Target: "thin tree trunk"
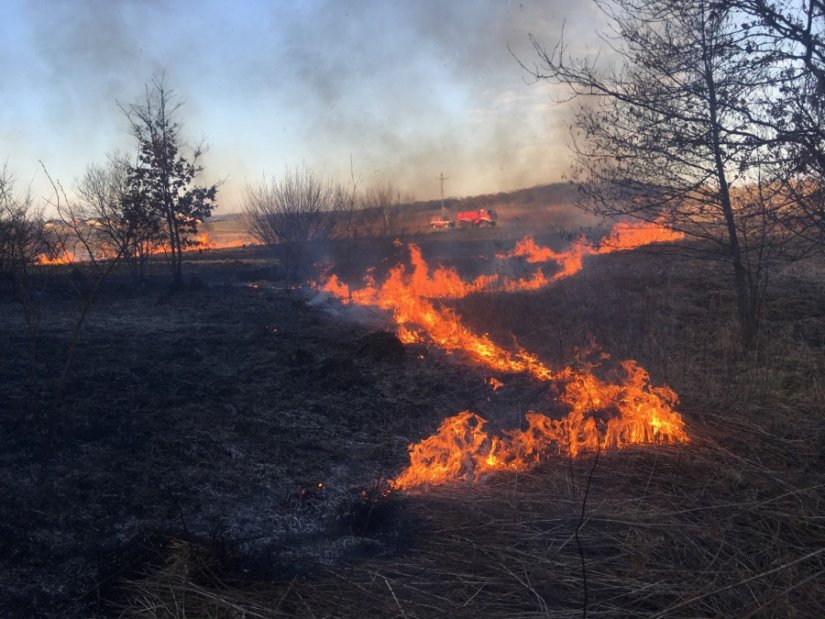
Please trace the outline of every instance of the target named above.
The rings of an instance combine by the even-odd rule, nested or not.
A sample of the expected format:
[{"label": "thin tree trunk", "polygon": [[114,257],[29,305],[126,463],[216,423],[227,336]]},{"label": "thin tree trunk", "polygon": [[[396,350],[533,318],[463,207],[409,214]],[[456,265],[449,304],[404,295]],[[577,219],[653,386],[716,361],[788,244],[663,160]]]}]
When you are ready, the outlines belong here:
[{"label": "thin tree trunk", "polygon": [[174,276],[174,283],[176,287],[181,287],[183,282],[182,277],[182,256],[183,250],[179,227],[176,221],[173,218],[173,243],[175,247]]},{"label": "thin tree trunk", "polygon": [[171,204],[171,198],[166,195],[164,205],[167,227],[170,256],[170,264],[173,280],[173,288],[179,288],[182,284],[182,275],[180,262],[181,260],[180,256],[179,235]]},{"label": "thin tree trunk", "polygon": [[709,57],[705,55],[705,79],[708,90],[708,101],[713,155],[716,174],[719,185],[719,199],[724,218],[728,236],[730,257],[734,272],[734,283],[737,296],[738,318],[744,350],[752,350],[755,344],[757,332],[756,311],[756,299],[749,288],[747,271],[744,262],[731,200],[730,189],[726,174],[721,146],[718,113],[718,102],[716,93],[715,82]]}]

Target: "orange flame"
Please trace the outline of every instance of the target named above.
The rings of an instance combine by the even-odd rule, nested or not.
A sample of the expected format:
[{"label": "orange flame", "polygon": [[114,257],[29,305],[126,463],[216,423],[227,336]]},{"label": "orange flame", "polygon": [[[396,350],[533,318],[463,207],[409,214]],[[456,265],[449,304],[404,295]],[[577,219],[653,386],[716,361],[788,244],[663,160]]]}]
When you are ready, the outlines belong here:
[{"label": "orange flame", "polygon": [[353,290],[332,275],[321,287],[347,302],[376,306],[392,311],[400,340],[407,343],[429,340],[448,352],[460,352],[475,362],[499,372],[527,373],[538,381],[559,383],[562,390],[561,400],[571,411],[560,421],[532,412],[527,414],[528,429],[508,431],[501,436],[488,434],[484,429],[486,421],[468,410],[445,420],[436,434],[409,447],[410,466],[390,483],[399,490],[427,484],[433,485],[461,479],[475,480],[486,472],[500,470],[525,470],[550,452],[564,452],[573,457],[584,451],[622,447],[639,443],[680,443],[689,441],[681,416],[674,409],[678,396],[668,387],[651,386],[647,372],[631,360],[623,362],[624,380],[610,384],[593,374],[590,367],[553,369],[524,349],[508,350],[465,326],[453,309],[434,305],[435,298],[459,298],[498,284],[505,290],[534,290],[580,271],[585,256],[637,247],[648,242],[681,239],[680,235],[649,224],[617,224],[600,248],[580,243],[561,253],[540,247],[527,237],[509,255],[528,256],[528,261],[557,261],[562,268],[548,280],[539,269],[529,280],[510,280],[484,275],[465,283],[454,269],[439,267],[431,271],[417,246],[409,245],[412,269],[409,273],[403,264],[393,268],[379,287],[370,275],[361,289]]},{"label": "orange flame", "polygon": [[668,243],[684,239],[684,233],[665,227],[660,221],[651,223],[647,222],[616,222],[607,238],[603,240],[598,253],[609,253],[613,251],[630,250],[646,245],[658,243]]},{"label": "orange flame", "polygon": [[198,233],[196,238],[190,241],[190,245],[185,246],[184,251],[188,251],[210,249],[214,247],[214,245],[211,241],[209,235],[205,230]]},{"label": "orange flame", "polygon": [[[37,265],[62,265],[89,261],[88,251],[82,246],[78,252],[79,243],[75,243],[75,251],[64,247],[52,254],[41,253],[36,259]],[[195,238],[190,240],[188,244],[184,246],[183,252],[191,252],[204,250],[236,248],[245,246],[249,242],[242,239],[237,239],[218,242],[213,240],[206,231],[201,231]],[[109,250],[97,248],[93,257],[97,260],[105,260],[115,258],[115,253]],[[153,256],[168,253],[168,243],[158,243],[151,248],[150,252]]]},{"label": "orange flame", "polygon": [[504,387],[504,383],[496,378],[494,377],[489,377],[486,382],[492,389],[495,392]]},{"label": "orange flame", "polygon": [[44,253],[39,254],[36,261],[37,265],[65,265],[74,263],[76,260],[75,256],[67,250],[63,249],[52,255]]},{"label": "orange flame", "polygon": [[206,230],[201,230],[193,240],[191,244],[184,247],[184,251],[212,250],[238,248],[247,246],[255,243],[251,237],[234,235],[220,235],[216,238],[211,237]]},{"label": "orange flame", "polygon": [[[526,413],[528,427],[524,430],[503,431],[503,436],[489,434],[484,428],[486,421],[475,413],[465,411],[443,421],[437,433],[409,447],[410,465],[390,483],[394,489],[404,490],[424,485],[439,485],[450,481],[477,480],[486,473],[505,470],[522,471],[528,469],[551,453],[566,453],[574,458],[584,451],[605,450],[643,443],[681,443],[689,441],[681,416],[672,409],[677,400],[676,394],[667,387],[652,387],[646,372],[632,361],[622,363],[627,379],[619,384],[605,383],[589,373],[579,374],[571,373],[562,398],[572,409],[564,418],[557,420],[535,412]],[[602,411],[613,413],[608,418],[600,418],[597,414]]]},{"label": "orange flame", "polygon": [[634,249],[651,244],[673,242],[684,238],[684,233],[667,228],[659,222],[652,223],[644,222],[617,222],[599,246],[592,245],[583,236],[574,242],[569,249],[557,252],[550,248],[538,245],[530,235],[526,236],[517,243],[512,251],[497,256],[501,258],[524,257],[529,264],[556,262],[561,268],[547,283],[551,283],[578,273],[583,267],[584,257]]}]

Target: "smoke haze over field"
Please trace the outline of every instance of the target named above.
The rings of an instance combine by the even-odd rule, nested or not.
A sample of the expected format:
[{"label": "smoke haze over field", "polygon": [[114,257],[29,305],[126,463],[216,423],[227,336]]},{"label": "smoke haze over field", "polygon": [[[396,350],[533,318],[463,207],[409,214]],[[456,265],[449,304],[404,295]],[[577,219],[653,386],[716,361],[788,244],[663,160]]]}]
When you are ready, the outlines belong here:
[{"label": "smoke haze over field", "polygon": [[531,32],[550,45],[564,28],[570,41],[582,46],[593,40],[599,12],[590,4],[564,0],[420,2],[336,1],[276,2],[193,2],[84,0],[76,2],[7,0],[0,7],[0,60],[4,82],[4,100],[0,110],[0,158],[38,196],[48,194],[38,159],[69,189],[89,163],[102,163],[108,150],[133,151],[126,122],[116,104],[134,102],[152,77],[166,71],[169,84],[185,103],[182,114],[188,139],[208,141],[206,181],[224,180],[219,213],[236,209],[245,184],[302,163],[337,180],[349,181],[351,157],[362,186],[389,180],[421,200],[438,197],[438,173],[445,172],[447,195],[475,195],[559,180],[567,165],[566,139],[569,110],[551,102],[547,84],[529,84],[507,47],[530,66],[535,57],[527,37]]}]

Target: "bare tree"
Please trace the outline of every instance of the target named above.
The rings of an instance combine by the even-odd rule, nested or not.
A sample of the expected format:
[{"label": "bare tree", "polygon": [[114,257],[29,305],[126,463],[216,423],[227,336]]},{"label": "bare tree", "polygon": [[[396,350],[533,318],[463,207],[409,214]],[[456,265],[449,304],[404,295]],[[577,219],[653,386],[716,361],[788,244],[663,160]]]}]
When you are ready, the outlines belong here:
[{"label": "bare tree", "polygon": [[30,194],[18,195],[15,188],[15,180],[5,164],[0,171],[0,273],[19,287],[27,277],[28,268],[37,262],[39,256],[49,251],[42,213],[35,211]]},{"label": "bare tree", "polygon": [[78,183],[77,190],[79,202],[74,209],[73,217],[84,221],[94,236],[93,243],[95,250],[103,256],[123,256],[134,278],[141,279],[145,274],[145,267],[149,257],[163,242],[162,229],[163,222],[158,212],[147,207],[140,188],[132,185],[130,173],[132,166],[128,158],[117,153],[109,155],[106,165],[90,165]]},{"label": "bare tree", "polygon": [[285,267],[285,287],[289,282],[290,263],[299,268],[303,246],[309,241],[329,237],[334,226],[333,211],[336,205],[336,194],[340,198],[343,194],[308,168],[304,167],[293,171],[286,169],[282,179],[272,178],[257,185],[247,187],[243,208],[244,217],[248,232],[260,242],[279,251]]},{"label": "bare tree", "polygon": [[755,62],[772,67],[776,80],[766,88],[758,110],[753,112],[759,121],[770,127],[772,140],[767,144],[772,158],[772,182],[782,187],[787,206],[779,212],[784,224],[801,238],[825,246],[825,4],[820,0],[729,0],[730,5],[741,13],[741,20],[750,37],[750,51]]},{"label": "bare tree", "polygon": [[770,156],[767,146],[773,138],[773,130],[754,116],[754,107],[770,84],[777,82],[774,67],[753,59],[752,38],[733,9],[723,0],[596,0],[610,23],[610,33],[603,36],[611,51],[611,63],[569,55],[563,39],[549,50],[531,36],[540,64],[528,69],[536,78],[566,86],[572,98],[582,97],[574,128],[575,160],[573,175],[584,194],[584,207],[598,214],[660,220],[705,241],[705,254],[731,265],[742,341],[746,349],[755,346],[769,267],[784,242],[769,214],[778,207],[777,195],[748,190],[763,179]]},{"label": "bare tree", "polygon": [[362,205],[365,210],[373,211],[378,216],[379,226],[378,233],[384,235],[392,235],[403,234],[405,230],[402,221],[402,204],[414,201],[411,196],[403,195],[399,188],[390,182],[385,182],[367,188],[362,198]]},{"label": "bare tree", "polygon": [[195,185],[195,178],[204,170],[200,162],[203,152],[202,146],[196,146],[188,157],[182,156],[182,126],[177,117],[182,104],[160,76],[147,85],[144,100],[121,108],[128,120],[139,147],[138,162],[130,170],[130,185],[145,199],[135,204],[158,215],[164,224],[166,240],[174,286],[182,285],[182,263],[184,248],[196,244],[192,237],[197,233],[197,227],[215,208],[217,185],[205,186]]}]

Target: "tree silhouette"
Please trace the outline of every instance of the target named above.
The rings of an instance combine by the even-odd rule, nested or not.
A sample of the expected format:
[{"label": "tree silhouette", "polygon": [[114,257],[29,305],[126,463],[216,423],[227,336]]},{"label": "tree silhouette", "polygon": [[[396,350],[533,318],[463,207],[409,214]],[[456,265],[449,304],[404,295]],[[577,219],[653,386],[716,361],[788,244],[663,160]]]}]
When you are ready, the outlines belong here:
[{"label": "tree silhouette", "polygon": [[610,46],[609,59],[572,56],[563,38],[550,50],[530,35],[540,62],[527,70],[536,78],[562,85],[573,98],[581,98],[573,130],[575,160],[572,177],[579,184],[585,208],[602,216],[629,216],[666,223],[704,241],[702,255],[720,259],[731,266],[742,341],[746,349],[755,346],[769,268],[788,239],[772,214],[780,201],[775,187],[762,182],[769,171],[770,145],[775,138],[775,128],[763,122],[759,105],[767,88],[776,83],[775,68],[753,53],[753,39],[732,4],[721,0],[606,0],[597,2],[610,24],[610,33],[602,36]]},{"label": "tree silhouette", "polygon": [[196,185],[194,180],[204,168],[199,164],[203,151],[201,146],[195,147],[188,158],[180,153],[182,145],[181,131],[182,126],[177,117],[182,104],[160,76],[147,85],[143,101],[120,107],[130,123],[131,131],[138,143],[139,150],[137,163],[130,168],[130,182],[132,190],[143,199],[133,204],[135,209],[144,209],[143,213],[148,220],[157,215],[161,220],[165,231],[165,247],[168,251],[174,286],[182,285],[182,261],[184,248],[194,244],[192,238],[197,232],[197,227],[215,208],[217,185],[205,186]]}]

